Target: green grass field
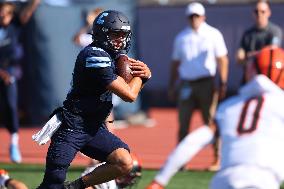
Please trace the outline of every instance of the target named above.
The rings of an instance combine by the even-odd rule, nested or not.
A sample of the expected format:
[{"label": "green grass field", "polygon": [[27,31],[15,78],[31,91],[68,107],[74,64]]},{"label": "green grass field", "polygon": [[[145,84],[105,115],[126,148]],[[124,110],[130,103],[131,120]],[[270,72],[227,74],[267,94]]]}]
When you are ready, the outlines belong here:
[{"label": "green grass field", "polygon": [[[171,181],[167,187],[167,189],[207,189],[210,179],[214,173],[210,172],[200,171],[182,171],[177,174]],[[34,189],[38,186],[41,181],[43,177],[44,165],[37,165],[23,164],[19,165],[11,164],[6,164],[0,163],[0,168],[8,170],[11,177],[15,178],[24,182],[25,182],[29,189]],[[157,171],[151,170],[143,170],[142,177],[136,186],[131,189],[144,189],[147,184],[150,183]],[[77,178],[84,169],[83,167],[70,167],[67,177],[69,180]]]}]

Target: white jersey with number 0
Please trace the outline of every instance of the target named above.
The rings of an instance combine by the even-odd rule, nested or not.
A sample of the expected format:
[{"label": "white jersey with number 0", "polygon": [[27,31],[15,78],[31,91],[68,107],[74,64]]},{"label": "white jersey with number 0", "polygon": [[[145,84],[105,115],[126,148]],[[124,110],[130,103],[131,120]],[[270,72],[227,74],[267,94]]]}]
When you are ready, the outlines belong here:
[{"label": "white jersey with number 0", "polygon": [[225,169],[229,167],[240,165],[252,165],[272,171],[281,181],[284,177],[284,96],[284,92],[270,80],[266,76],[260,75],[244,86],[240,91],[239,95],[231,98],[220,104],[216,115],[216,119],[219,129],[222,141],[221,162],[221,169]]}]

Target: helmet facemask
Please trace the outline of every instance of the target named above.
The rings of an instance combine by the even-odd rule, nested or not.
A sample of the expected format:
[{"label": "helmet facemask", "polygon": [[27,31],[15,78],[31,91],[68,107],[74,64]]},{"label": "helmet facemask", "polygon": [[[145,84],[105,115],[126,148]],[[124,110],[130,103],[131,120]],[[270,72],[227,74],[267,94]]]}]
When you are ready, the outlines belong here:
[{"label": "helmet facemask", "polygon": [[110,30],[106,28],[102,28],[102,30],[105,34],[106,38],[105,44],[106,48],[111,50],[117,53],[124,50],[127,50],[128,47],[131,39],[131,32],[128,30]]}]

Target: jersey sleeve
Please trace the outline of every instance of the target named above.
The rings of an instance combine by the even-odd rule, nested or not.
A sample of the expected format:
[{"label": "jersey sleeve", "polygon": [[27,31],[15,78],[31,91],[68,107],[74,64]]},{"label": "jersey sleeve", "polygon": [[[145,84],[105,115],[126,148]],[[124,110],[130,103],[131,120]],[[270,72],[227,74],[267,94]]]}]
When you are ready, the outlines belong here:
[{"label": "jersey sleeve", "polygon": [[219,30],[216,30],[215,39],[216,40],[215,45],[215,55],[216,57],[220,57],[224,56],[228,54],[228,52],[223,36]]},{"label": "jersey sleeve", "polygon": [[280,47],[281,47],[282,43],[282,38],[283,36],[281,28],[277,27],[279,26],[274,26],[276,27],[271,31],[273,32],[272,35],[271,43],[272,45],[276,45]]},{"label": "jersey sleeve", "polygon": [[86,73],[88,77],[93,79],[102,86],[105,87],[108,85],[117,78],[117,76],[115,72],[115,68],[113,64],[113,60],[111,58],[109,54],[102,49],[93,47],[90,47],[92,48],[87,50],[87,54],[85,58],[85,67]]}]

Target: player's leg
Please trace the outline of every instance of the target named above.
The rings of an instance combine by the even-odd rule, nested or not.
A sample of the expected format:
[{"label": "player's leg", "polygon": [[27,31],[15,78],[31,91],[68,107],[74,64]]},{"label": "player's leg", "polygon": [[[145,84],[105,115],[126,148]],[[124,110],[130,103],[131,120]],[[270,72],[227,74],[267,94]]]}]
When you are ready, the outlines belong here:
[{"label": "player's leg", "polygon": [[3,188],[12,189],[27,189],[27,186],[22,182],[18,180],[14,179],[10,177],[9,176],[7,171],[2,169],[0,171],[0,188],[5,187]]},{"label": "player's leg", "polygon": [[[115,180],[110,180],[112,181],[107,182],[94,186],[92,186],[85,189],[95,189],[93,188],[100,189],[118,189],[117,186],[117,185]],[[93,170],[99,166],[100,166],[104,164],[106,163],[104,162],[100,163],[96,163],[98,164],[91,166],[93,167],[88,167],[81,173],[81,177],[93,171]]]},{"label": "player's leg", "polygon": [[[113,110],[107,118],[106,121],[106,126],[108,130],[112,133],[115,133],[114,119]],[[88,165],[86,169],[94,167],[96,165],[100,164],[101,162],[95,159],[92,159],[90,158]],[[87,157],[84,154],[80,153],[82,156]],[[119,98],[118,96],[117,98]]]},{"label": "player's leg", "polygon": [[[84,131],[84,126],[81,119],[72,114],[71,113],[69,117],[67,116],[68,112],[66,112],[64,117],[65,121],[51,138],[51,142],[47,153],[46,162],[46,167],[44,177],[42,182],[38,189],[61,189],[64,187],[63,185],[66,178],[66,174],[67,170],[75,156],[78,151],[87,143],[91,136]],[[70,125],[75,122],[76,122],[76,125]],[[71,124],[66,124],[70,122]]]},{"label": "player's leg", "polygon": [[4,123],[6,126],[11,136],[10,149],[10,157],[13,162],[20,163],[22,158],[21,159],[21,154],[19,148],[19,143],[18,145],[19,138],[18,134],[19,124],[18,114],[17,99],[18,99],[17,94],[17,86],[16,82],[15,82],[8,85],[4,86],[3,94],[4,102]]},{"label": "player's leg", "polygon": [[[133,165],[132,163],[132,159],[129,153],[129,147],[117,137],[111,133],[104,127],[102,126],[93,138],[85,147],[81,149],[81,152],[90,157],[101,161],[106,163],[96,168],[90,173],[66,185],[65,188],[69,188],[71,189],[75,187],[82,188],[103,183],[114,179],[121,176],[125,175],[131,171]],[[81,185],[83,181],[83,186]]]},{"label": "player's leg", "polygon": [[167,185],[170,180],[176,173],[179,169],[189,161],[202,149],[207,145],[212,142],[213,136],[214,134],[212,130],[207,126],[202,126],[186,136],[178,145],[174,150],[169,156],[165,164],[161,170],[159,171],[154,180],[147,188],[147,189],[151,189],[162,188]]},{"label": "player's leg", "polygon": [[100,184],[114,179],[123,176],[127,174],[131,171],[132,167],[132,161],[131,157],[129,153],[126,149],[122,148],[119,148],[112,152],[107,159],[108,163],[102,165],[98,167],[93,171],[82,178],[86,186],[90,186]]},{"label": "player's leg", "polygon": [[28,189],[28,188],[24,183],[20,181],[15,179],[11,179],[11,181],[10,179],[8,183],[7,181],[7,186],[6,184],[7,189]]},{"label": "player's leg", "polygon": [[179,126],[178,141],[180,142],[188,133],[189,124],[195,105],[194,99],[193,92],[194,89],[190,87],[188,83],[186,81],[182,83],[179,90],[178,109]]},{"label": "player's leg", "polygon": [[46,160],[46,165],[44,177],[42,182],[38,188],[39,189],[62,189],[64,181],[65,181],[67,170],[70,164],[74,158],[77,151],[76,149],[75,149],[67,143],[65,142],[60,142],[56,139],[51,142],[51,143],[48,150]]}]

